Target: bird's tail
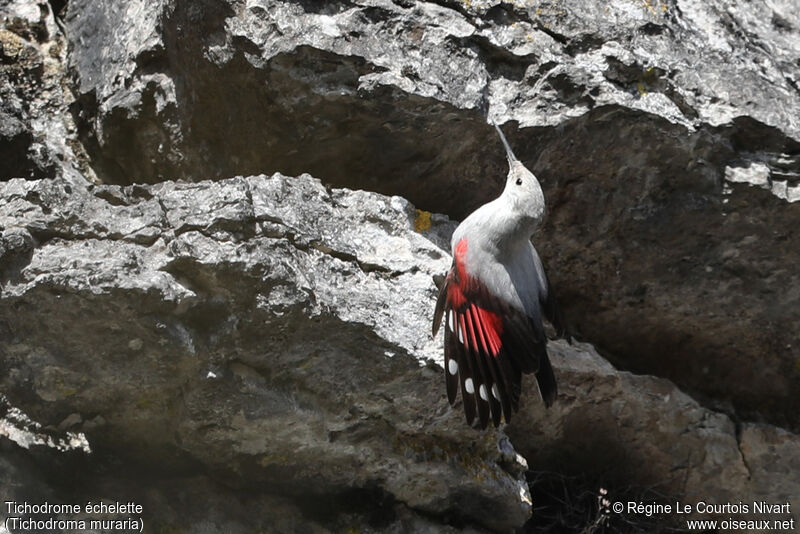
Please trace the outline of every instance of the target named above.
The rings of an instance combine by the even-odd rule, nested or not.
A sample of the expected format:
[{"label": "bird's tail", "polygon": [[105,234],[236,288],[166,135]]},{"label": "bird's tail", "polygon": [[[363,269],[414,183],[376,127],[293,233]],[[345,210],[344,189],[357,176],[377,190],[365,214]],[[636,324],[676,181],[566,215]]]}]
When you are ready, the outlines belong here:
[{"label": "bird's tail", "polygon": [[549,407],[553,404],[557,394],[557,386],[555,376],[548,356],[545,352],[539,356],[539,368],[536,373],[536,377],[541,396],[546,406]]}]

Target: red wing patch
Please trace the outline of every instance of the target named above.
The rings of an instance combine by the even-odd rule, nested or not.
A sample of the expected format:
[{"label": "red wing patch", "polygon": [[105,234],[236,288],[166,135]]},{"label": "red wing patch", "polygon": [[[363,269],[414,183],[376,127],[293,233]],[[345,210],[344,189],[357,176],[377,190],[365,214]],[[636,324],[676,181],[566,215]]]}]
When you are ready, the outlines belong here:
[{"label": "red wing patch", "polygon": [[495,427],[499,425],[502,416],[507,423],[518,410],[522,373],[536,372],[551,373],[539,381],[545,403],[549,406],[555,395],[555,383],[546,353],[546,339],[538,334],[529,317],[492,296],[480,281],[468,275],[464,267],[466,241],[462,239],[455,248],[455,261],[444,282],[437,302],[433,328],[434,337],[443,319],[445,324],[445,371],[448,400],[452,404],[456,403],[457,393],[461,389],[467,422],[472,426],[477,414],[477,427],[487,428],[490,417]]}]

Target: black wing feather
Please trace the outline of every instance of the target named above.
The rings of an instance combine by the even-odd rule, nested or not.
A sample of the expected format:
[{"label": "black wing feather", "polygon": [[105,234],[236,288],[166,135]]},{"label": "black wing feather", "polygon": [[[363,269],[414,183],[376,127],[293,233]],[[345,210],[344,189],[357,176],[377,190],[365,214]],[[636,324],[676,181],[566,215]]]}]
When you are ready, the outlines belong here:
[{"label": "black wing feather", "polygon": [[[496,427],[504,417],[506,422],[510,421],[512,414],[518,411],[521,388],[521,374],[536,373],[538,386],[545,404],[550,407],[558,390],[546,349],[547,340],[538,318],[533,318],[490,295],[484,286],[473,279],[466,283],[460,280],[454,263],[441,288],[434,315],[433,333],[436,334],[441,322],[445,321],[445,371],[448,400],[453,405],[460,385],[467,423],[485,429],[490,419]],[[493,349],[477,308],[498,316],[502,321],[499,350]],[[558,317],[555,302],[548,297],[541,303],[546,318]],[[451,373],[451,360],[458,364],[457,376]],[[454,299],[451,294],[456,285],[460,298]],[[481,398],[481,385],[487,398]],[[472,392],[467,391],[470,379]],[[463,340],[458,340],[460,330]]]}]

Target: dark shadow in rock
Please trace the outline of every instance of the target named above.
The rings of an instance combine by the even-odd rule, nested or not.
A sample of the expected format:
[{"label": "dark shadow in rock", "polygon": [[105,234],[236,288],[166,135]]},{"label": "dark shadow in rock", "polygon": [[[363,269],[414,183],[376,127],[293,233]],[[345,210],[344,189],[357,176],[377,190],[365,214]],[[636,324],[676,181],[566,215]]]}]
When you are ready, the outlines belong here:
[{"label": "dark shadow in rock", "polygon": [[[52,164],[36,157],[33,145],[35,141],[32,132],[20,121],[10,115],[0,111],[0,181],[6,181],[13,178],[22,178],[31,180],[52,177],[55,172]],[[45,151],[44,146],[39,149]]]},{"label": "dark shadow in rock", "polygon": [[11,228],[0,233],[0,287],[17,279],[22,271],[30,262],[33,255],[34,245],[34,239],[28,231],[20,228]]},{"label": "dark shadow in rock", "polygon": [[[789,204],[766,190],[724,181],[725,168],[740,159],[744,145],[775,168],[774,172],[795,173],[797,145],[775,129],[751,120],[738,120],[725,128],[704,128],[688,135],[683,128],[654,116],[613,107],[601,107],[556,128],[532,128],[510,133],[511,143],[542,181],[548,203],[548,220],[539,235],[533,237],[567,317],[586,339],[591,339],[613,364],[628,370],[665,377],[702,398],[714,398],[730,403],[741,417],[799,428],[800,398],[791,393],[800,372],[794,363],[799,356],[793,326],[796,297],[777,288],[794,286],[793,274],[780,266],[798,262],[795,251],[800,250],[800,236],[787,230],[800,224],[800,203]],[[761,369],[753,374],[753,362]]]},{"label": "dark shadow in rock", "polygon": [[[175,83],[176,101],[163,98],[160,84],[151,80],[144,87],[134,107],[117,107],[109,114],[101,114],[92,91],[82,93],[73,109],[82,141],[91,155],[98,176],[107,183],[157,182],[170,179],[198,180],[277,172],[295,176],[307,172],[333,185],[403,195],[421,208],[463,217],[496,191],[505,174],[503,154],[496,137],[478,110],[464,111],[437,100],[409,94],[387,85],[364,90],[360,85],[362,75],[382,70],[358,57],[339,55],[304,45],[263,62],[258,47],[239,42],[234,56],[219,65],[208,60],[208,46],[231,13],[221,7],[180,3],[165,27],[165,49],[150,52],[146,72],[166,72]],[[102,140],[98,139],[97,124],[102,127]],[[202,24],[202,31],[191,25]]]}]

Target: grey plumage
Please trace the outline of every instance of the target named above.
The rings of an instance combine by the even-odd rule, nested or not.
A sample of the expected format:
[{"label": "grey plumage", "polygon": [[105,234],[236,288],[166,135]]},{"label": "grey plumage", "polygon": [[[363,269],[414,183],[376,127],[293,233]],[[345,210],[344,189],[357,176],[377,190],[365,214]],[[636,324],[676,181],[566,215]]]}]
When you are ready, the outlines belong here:
[{"label": "grey plumage", "polygon": [[[502,412],[507,422],[518,407],[521,373],[535,372],[543,399],[549,407],[556,395],[556,382],[547,354],[543,318],[548,318],[562,334],[563,329],[542,263],[530,239],[545,217],[545,200],[539,181],[516,157],[499,127],[498,131],[506,151],[509,169],[504,190],[498,198],[480,207],[463,221],[454,232],[451,243],[454,263],[442,287],[434,320],[434,336],[442,319],[446,317],[445,353],[448,394],[451,404],[460,383],[467,418],[470,425],[477,414],[479,426],[485,427],[490,416],[497,426]],[[481,386],[497,394],[487,399]]]}]

